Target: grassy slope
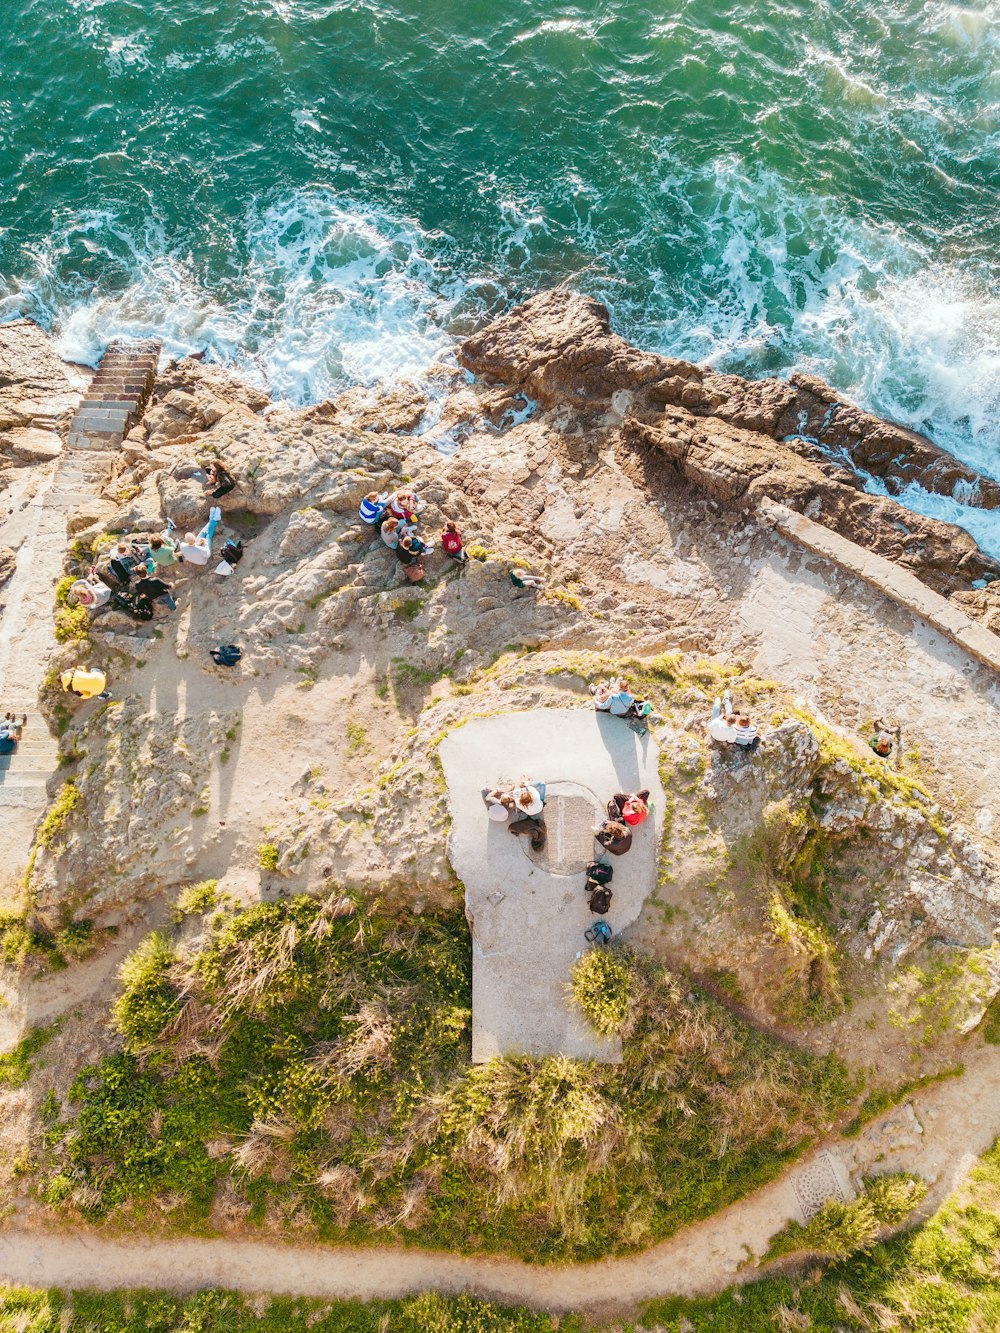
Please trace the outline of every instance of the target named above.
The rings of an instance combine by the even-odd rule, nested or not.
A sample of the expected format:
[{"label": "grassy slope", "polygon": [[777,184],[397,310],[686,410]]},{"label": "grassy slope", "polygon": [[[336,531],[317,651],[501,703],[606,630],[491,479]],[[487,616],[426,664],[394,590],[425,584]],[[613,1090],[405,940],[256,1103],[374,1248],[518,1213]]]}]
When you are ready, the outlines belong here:
[{"label": "grassy slope", "polygon": [[851,1090],[840,1064],[803,1055],[758,1032],[652,962],[627,961],[635,976],[621,1066],[523,1058],[469,1066],[470,974],[467,926],[461,909],[397,919],[335,895],[326,904],[306,897],[234,911],[209,909],[199,947],[182,955],[166,936],[152,935],[124,964],[115,1015],[125,1049],[77,1076],[64,1109],[48,1098],[41,1195],[53,1205],[129,1225],[164,1215],[189,1229],[219,1224],[222,1196],[229,1221],[315,1232],[332,1241],[408,1241],[469,1251],[502,1251],[531,1259],[583,1258],[647,1245],[763,1183],[844,1109]]}]

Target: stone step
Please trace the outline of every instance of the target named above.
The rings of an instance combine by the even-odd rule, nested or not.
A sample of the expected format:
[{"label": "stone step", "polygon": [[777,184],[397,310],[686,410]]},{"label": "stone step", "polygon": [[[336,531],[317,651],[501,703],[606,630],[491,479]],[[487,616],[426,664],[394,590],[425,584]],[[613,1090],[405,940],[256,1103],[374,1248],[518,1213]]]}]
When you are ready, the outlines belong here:
[{"label": "stone step", "polygon": [[123,441],[126,431],[122,430],[112,431],[93,431],[86,429],[71,430],[68,441],[69,447],[75,449],[86,449],[92,446],[96,448],[113,447],[119,446]]},{"label": "stone step", "polygon": [[44,809],[48,802],[46,784],[41,782],[24,785],[6,787],[0,784],[0,808],[13,808]]},{"label": "stone step", "polygon": [[0,786],[7,786],[44,785],[52,775],[57,765],[51,765],[39,765],[15,771],[9,771],[0,766]]},{"label": "stone step", "polygon": [[82,406],[76,413],[71,424],[72,428],[79,429],[86,425],[104,429],[113,428],[128,421],[132,414],[132,408],[126,404],[115,404],[109,407],[95,405]]}]

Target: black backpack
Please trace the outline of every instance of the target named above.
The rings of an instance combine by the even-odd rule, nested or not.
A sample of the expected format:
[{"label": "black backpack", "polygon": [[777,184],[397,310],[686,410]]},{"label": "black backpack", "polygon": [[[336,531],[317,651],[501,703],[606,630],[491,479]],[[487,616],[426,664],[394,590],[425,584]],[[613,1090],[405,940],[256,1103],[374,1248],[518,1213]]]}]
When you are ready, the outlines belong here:
[{"label": "black backpack", "polygon": [[613,866],[604,862],[592,862],[586,868],[586,874],[588,881],[592,881],[598,885],[608,884],[612,880],[613,874]]},{"label": "black backpack", "polygon": [[233,541],[228,539],[222,551],[221,558],[231,565],[235,566],[243,557],[244,552],[242,540]]},{"label": "black backpack", "polygon": [[230,667],[234,667],[240,660],[242,656],[241,650],[238,646],[229,644],[211,651],[211,657],[216,664]]},{"label": "black backpack", "polygon": [[153,619],[154,613],[152,602],[145,598],[125,594],[112,590],[109,604],[137,621],[148,621]]},{"label": "black backpack", "polygon": [[595,888],[590,897],[589,904],[589,909],[593,914],[604,915],[609,909],[613,895],[611,889],[606,886],[600,885]]}]

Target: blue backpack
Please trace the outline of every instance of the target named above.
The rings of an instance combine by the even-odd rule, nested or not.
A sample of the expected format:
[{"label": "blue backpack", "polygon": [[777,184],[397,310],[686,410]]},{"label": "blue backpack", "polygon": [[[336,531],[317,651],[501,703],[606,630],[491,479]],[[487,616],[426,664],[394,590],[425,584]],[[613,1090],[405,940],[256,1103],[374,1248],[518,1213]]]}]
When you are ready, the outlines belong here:
[{"label": "blue backpack", "polygon": [[603,920],[599,920],[591,927],[584,932],[586,941],[599,945],[603,945],[608,943],[612,939],[613,933],[607,922]]}]

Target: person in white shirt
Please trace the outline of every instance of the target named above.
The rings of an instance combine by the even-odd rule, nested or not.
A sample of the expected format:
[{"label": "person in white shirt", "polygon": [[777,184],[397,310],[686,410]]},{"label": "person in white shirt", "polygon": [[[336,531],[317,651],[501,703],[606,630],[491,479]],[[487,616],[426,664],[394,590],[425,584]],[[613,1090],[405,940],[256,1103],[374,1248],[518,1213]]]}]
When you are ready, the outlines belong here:
[{"label": "person in white shirt", "polygon": [[715,699],[710,720],[708,726],[709,735],[714,741],[731,744],[735,742],[735,728],[736,718],[733,709],[730,695],[728,689],[722,696]]},{"label": "person in white shirt", "polygon": [[515,788],[513,792],[516,813],[534,818],[542,814],[544,806],[543,795],[536,786],[525,784]]},{"label": "person in white shirt", "polygon": [[177,548],[177,554],[186,563],[202,566],[206,565],[211,555],[211,545],[216,527],[222,516],[219,506],[214,506],[210,509],[208,521],[196,538],[193,533],[187,533]]}]

